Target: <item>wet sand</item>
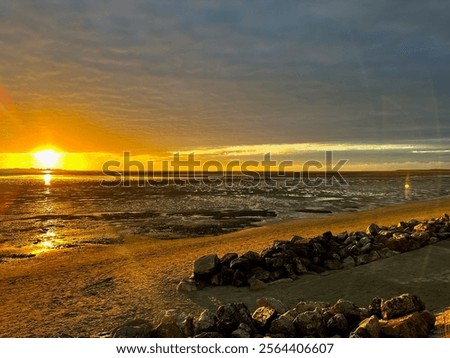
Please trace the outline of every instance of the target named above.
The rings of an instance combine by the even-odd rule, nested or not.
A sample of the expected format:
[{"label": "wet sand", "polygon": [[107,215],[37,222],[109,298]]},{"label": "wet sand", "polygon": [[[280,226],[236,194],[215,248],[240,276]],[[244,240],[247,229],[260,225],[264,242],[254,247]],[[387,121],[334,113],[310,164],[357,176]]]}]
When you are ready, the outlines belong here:
[{"label": "wet sand", "polygon": [[163,309],[179,308],[195,313],[206,307],[212,307],[218,302],[243,301],[252,306],[256,298],[269,295],[282,298],[287,304],[303,299],[317,299],[331,301],[343,297],[354,300],[356,304],[365,305],[374,295],[387,296],[403,292],[412,292],[421,295],[430,309],[436,310],[450,304],[450,292],[445,289],[450,278],[448,260],[450,253],[450,242],[444,242],[349,270],[334,272],[327,276],[305,275],[293,283],[281,284],[252,294],[247,288],[210,288],[188,294],[177,293],[175,288],[180,279],[190,275],[193,261],[203,254],[212,253],[222,255],[228,252],[242,253],[249,250],[259,251],[278,239],[290,239],[293,234],[309,237],[328,231],[339,232],[365,229],[369,224],[390,225],[413,218],[422,219],[440,216],[444,212],[450,213],[450,198],[410,203],[367,211],[329,215],[315,218],[280,222],[219,236],[168,241],[154,240],[141,237],[130,237],[125,239],[125,243],[117,245],[104,245],[47,251],[33,258],[8,260],[0,264],[0,337],[54,337],[63,333],[75,336],[96,336],[113,328],[128,319],[138,317],[154,321]]}]

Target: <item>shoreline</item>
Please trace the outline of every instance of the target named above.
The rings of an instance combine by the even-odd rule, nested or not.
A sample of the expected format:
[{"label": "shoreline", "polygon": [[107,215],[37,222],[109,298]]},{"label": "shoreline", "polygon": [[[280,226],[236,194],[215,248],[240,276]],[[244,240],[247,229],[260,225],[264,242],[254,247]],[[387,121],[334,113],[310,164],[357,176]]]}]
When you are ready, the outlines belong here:
[{"label": "shoreline", "polygon": [[[334,233],[364,229],[371,223],[388,226],[414,218],[418,220],[440,216],[445,212],[450,212],[450,197],[389,206],[365,211],[349,212],[304,219],[288,220],[218,236],[164,241],[143,239],[139,237],[127,237],[124,244],[65,249],[43,253],[34,258],[23,260],[13,260],[0,263],[0,290],[5,293],[0,311],[0,337],[54,337],[64,333],[76,336],[99,336],[101,332],[111,330],[128,319],[137,317],[153,319],[164,310],[177,308],[191,312],[199,312],[209,302],[210,290],[195,292],[196,298],[176,292],[176,286],[181,278],[189,276],[195,259],[204,254],[215,253],[222,255],[228,252],[260,251],[276,240],[290,239],[294,235],[310,238],[329,230]],[[237,290],[237,297],[248,296],[248,288]],[[353,290],[361,290],[365,287],[355,286]],[[262,296],[270,294],[263,291],[257,294]],[[373,262],[363,267],[372,267]]]}]

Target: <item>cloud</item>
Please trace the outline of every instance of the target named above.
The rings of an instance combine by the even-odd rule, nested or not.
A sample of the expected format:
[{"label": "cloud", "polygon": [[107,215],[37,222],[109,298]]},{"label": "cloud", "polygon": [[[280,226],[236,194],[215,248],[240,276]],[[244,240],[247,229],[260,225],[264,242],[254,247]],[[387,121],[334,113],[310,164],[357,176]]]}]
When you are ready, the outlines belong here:
[{"label": "cloud", "polygon": [[[33,110],[76,113],[94,126],[98,137],[105,133],[126,133],[130,148],[143,153],[157,147],[165,151],[187,150],[197,148],[282,145],[286,143],[337,142],[386,146],[405,141],[412,143],[450,137],[450,73],[447,66],[450,61],[449,25],[445,15],[446,1],[355,1],[231,1],[223,2],[189,1],[176,3],[160,1],[19,1],[5,0],[0,3],[0,39],[2,50],[0,77],[23,113]],[[110,150],[115,141],[100,141],[94,150]],[[113,148],[119,152],[125,144],[119,139]]]}]

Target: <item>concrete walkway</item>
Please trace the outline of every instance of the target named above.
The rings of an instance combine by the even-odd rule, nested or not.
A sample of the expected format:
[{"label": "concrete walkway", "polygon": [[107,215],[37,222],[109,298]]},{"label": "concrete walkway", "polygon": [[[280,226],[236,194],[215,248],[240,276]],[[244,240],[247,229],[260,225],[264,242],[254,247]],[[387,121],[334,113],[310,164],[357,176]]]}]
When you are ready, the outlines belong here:
[{"label": "concrete walkway", "polygon": [[423,299],[429,310],[434,311],[450,306],[450,241],[447,240],[413,251],[346,270],[333,271],[327,275],[305,275],[292,282],[276,284],[260,291],[253,292],[246,288],[224,287],[211,287],[187,294],[191,300],[203,307],[214,308],[218,303],[235,302],[243,302],[254,310],[256,298],[267,296],[278,298],[289,306],[293,306],[301,300],[325,301],[333,303],[340,298],[348,299],[360,306],[367,306],[373,297],[378,296],[387,298],[403,293],[411,293],[416,294]]}]

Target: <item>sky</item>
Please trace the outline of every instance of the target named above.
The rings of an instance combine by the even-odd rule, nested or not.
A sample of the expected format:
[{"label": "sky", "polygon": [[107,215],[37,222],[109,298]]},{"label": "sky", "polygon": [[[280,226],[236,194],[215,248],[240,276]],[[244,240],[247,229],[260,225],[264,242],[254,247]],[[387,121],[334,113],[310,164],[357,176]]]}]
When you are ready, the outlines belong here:
[{"label": "sky", "polygon": [[271,152],[275,158],[292,160],[297,163],[324,158],[324,151],[333,150],[335,159],[349,159],[346,169],[406,169],[450,168],[450,5],[447,0],[415,1],[360,0],[330,1],[137,1],[48,0],[34,1],[1,0],[0,5],[0,167],[33,167],[33,152],[50,147],[65,154],[61,167],[72,169],[99,169],[104,161],[121,158],[123,151],[142,161],[168,158],[176,152],[186,154],[194,152],[203,160],[261,159],[264,153]]}]

